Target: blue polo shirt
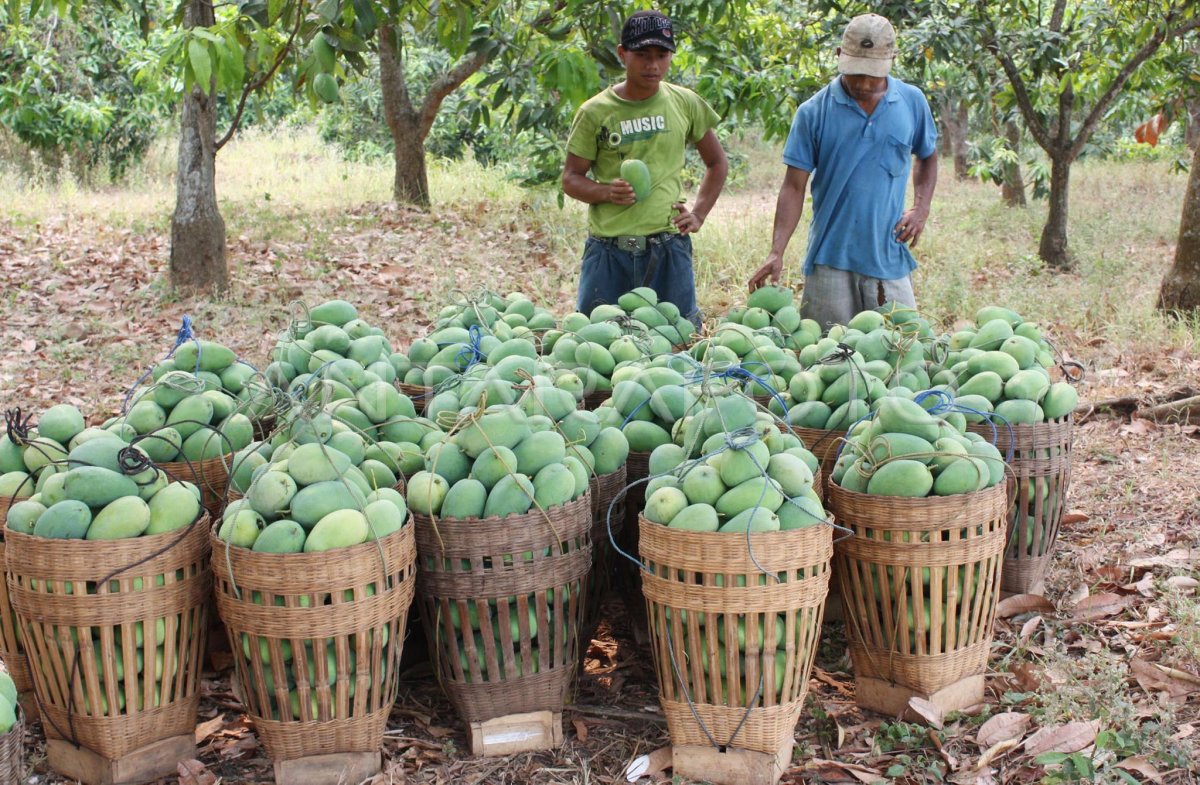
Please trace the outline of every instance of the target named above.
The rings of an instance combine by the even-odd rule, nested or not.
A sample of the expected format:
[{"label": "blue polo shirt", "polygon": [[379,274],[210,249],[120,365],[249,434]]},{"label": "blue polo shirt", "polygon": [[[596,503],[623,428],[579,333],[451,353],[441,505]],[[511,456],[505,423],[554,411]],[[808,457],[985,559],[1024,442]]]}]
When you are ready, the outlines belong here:
[{"label": "blue polo shirt", "polygon": [[789,166],[809,172],[814,209],[804,270],[809,275],[816,263],[885,280],[907,277],[917,265],[906,244],[897,241],[893,230],[904,212],[905,195],[914,154],[922,160],[936,153],[937,131],[927,100],[918,88],[890,76],[887,92],[870,116],[845,92],[838,77],[798,108],[784,148],[783,161]]}]

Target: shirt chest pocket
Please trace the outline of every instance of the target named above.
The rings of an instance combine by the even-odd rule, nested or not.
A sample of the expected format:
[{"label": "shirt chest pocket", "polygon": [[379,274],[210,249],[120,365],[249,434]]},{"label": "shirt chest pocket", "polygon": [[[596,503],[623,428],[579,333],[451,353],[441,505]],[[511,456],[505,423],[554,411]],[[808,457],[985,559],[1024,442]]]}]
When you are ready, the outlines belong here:
[{"label": "shirt chest pocket", "polygon": [[881,152],[880,165],[891,177],[898,177],[904,175],[909,167],[911,155],[911,145],[906,144],[895,136],[889,135],[885,141],[884,148]]}]

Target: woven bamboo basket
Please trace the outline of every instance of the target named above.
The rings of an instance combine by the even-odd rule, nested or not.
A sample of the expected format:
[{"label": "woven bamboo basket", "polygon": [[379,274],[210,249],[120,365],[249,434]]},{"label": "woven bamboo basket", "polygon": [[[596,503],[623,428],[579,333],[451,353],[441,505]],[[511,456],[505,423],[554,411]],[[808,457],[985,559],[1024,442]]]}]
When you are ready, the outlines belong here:
[{"label": "woven bamboo basket", "polygon": [[11,531],[7,533],[7,566],[10,597],[19,619],[46,737],[74,742],[107,759],[117,759],[154,741],[193,733],[200,694],[202,659],[206,642],[211,585],[207,514],[203,513],[189,528],[157,535],[100,542],[48,539]]},{"label": "woven bamboo basket", "polygon": [[837,544],[835,570],[844,606],[850,653],[857,678],[871,677],[928,694],[985,671],[999,594],[1005,534],[1006,487],[1001,484],[973,493],[939,497],[915,498],[875,496],[853,492],[830,483],[830,507],[840,523],[855,534]]},{"label": "woven bamboo basket", "polygon": [[[0,580],[0,658],[13,680],[19,694],[26,694],[32,692],[33,684],[20,635],[20,627],[10,600],[6,581]],[[28,497],[10,497],[0,495],[0,569],[4,567],[6,551],[5,539],[7,514],[11,505],[24,500]]]},{"label": "woven bamboo basket", "polygon": [[420,415],[424,413],[427,403],[433,396],[433,389],[426,386],[409,384],[401,382],[396,382],[395,385],[399,392],[405,395],[411,399],[418,414]]},{"label": "woven bamboo basket", "polygon": [[625,524],[624,496],[619,494],[626,484],[625,465],[608,474],[592,477],[590,487],[592,502],[592,520],[591,537],[593,552],[593,563],[583,620],[582,649],[586,651],[599,620],[601,605],[605,595],[612,586],[616,555],[612,552],[609,527],[609,513],[611,508],[612,535],[615,540],[620,537]]},{"label": "woven bamboo basket", "polygon": [[270,759],[277,761],[346,752],[376,752],[381,746],[389,713],[397,697],[400,662],[408,614],[415,591],[415,550],[412,524],[379,540],[318,553],[270,554],[228,546],[210,531],[218,611],[226,628],[236,665],[239,693]]},{"label": "woven bamboo basket", "polygon": [[[652,649],[659,679],[660,696],[673,746],[729,747],[773,754],[792,739],[807,691],[809,676],[819,642],[822,615],[833,554],[832,527],[826,526],[748,535],[737,535],[674,530],[639,517],[642,559],[649,571],[643,574],[643,587],[651,628]],[[739,649],[724,645],[737,639]]]},{"label": "woven bamboo basket", "polygon": [[158,468],[168,475],[172,480],[192,482],[201,490],[203,505],[213,519],[219,519],[226,500],[226,492],[229,480],[230,468],[233,464],[234,454],[230,453],[225,455],[201,461],[166,462],[157,464]]},{"label": "woven bamboo basket", "polygon": [[[508,715],[541,711],[560,712],[579,663],[580,625],[592,561],[590,493],[563,505],[522,515],[476,519],[437,519],[416,515],[420,599],[424,625],[441,684],[464,721],[475,723]],[[468,626],[474,634],[463,634]]]},{"label": "woven bamboo basket", "polygon": [[970,430],[990,440],[994,438],[1001,454],[1007,456],[1010,444],[1012,448],[1010,483],[1015,487],[1008,515],[1008,534],[1001,588],[1005,593],[1041,593],[1056,543],[1063,515],[1066,509],[1070,478],[1073,423],[1068,414],[1062,419],[1044,423],[1012,426],[997,424],[994,432],[989,424],[969,425]]},{"label": "woven bamboo basket", "polygon": [[[624,524],[617,536],[616,540],[622,551],[636,558],[638,554],[638,519],[645,506],[647,482],[638,482],[649,477],[649,453],[630,451],[625,465],[627,490],[621,497],[625,513]],[[642,604],[638,570],[629,560],[619,556],[616,566],[618,587],[625,598],[627,608],[631,608],[634,616],[639,617]],[[635,632],[646,625],[635,617]]]},{"label": "woven bamboo basket", "polygon": [[20,785],[26,782],[23,770],[24,730],[24,717],[19,706],[17,710],[17,721],[8,732],[0,736],[0,785]]}]

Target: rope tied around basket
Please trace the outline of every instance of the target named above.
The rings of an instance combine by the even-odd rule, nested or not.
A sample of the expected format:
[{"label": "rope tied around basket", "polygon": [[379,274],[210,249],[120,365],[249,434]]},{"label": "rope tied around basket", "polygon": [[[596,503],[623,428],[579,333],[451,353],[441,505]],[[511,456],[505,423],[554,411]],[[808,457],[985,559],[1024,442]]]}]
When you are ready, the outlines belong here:
[{"label": "rope tied around basket", "polygon": [[32,412],[23,417],[20,407],[5,410],[4,415],[5,428],[8,439],[15,445],[21,447],[29,444],[29,433],[32,427],[33,417]]}]

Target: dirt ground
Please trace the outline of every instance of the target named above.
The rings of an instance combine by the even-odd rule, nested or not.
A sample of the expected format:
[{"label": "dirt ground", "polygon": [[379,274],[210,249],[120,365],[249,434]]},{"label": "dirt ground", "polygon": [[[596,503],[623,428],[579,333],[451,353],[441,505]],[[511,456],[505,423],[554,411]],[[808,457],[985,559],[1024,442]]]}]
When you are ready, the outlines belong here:
[{"label": "dirt ground", "polygon": [[[840,622],[827,623],[807,706],[796,731],[797,749],[783,782],[1011,783],[1108,782],[1198,783],[1196,733],[1200,726],[1200,614],[1195,596],[1200,567],[1200,430],[1195,425],[1158,424],[1130,417],[1138,406],[1200,388],[1200,360],[1186,352],[1095,347],[1068,334],[1061,346],[1090,367],[1075,437],[1069,524],[1063,528],[1044,598],[1023,598],[1003,607],[991,656],[986,705],[927,726],[864,713],[854,705],[854,685]],[[349,294],[402,345],[423,330],[423,315],[449,281],[469,287],[477,260],[430,252],[421,239],[444,230],[432,218],[391,208],[362,211],[363,231],[331,232],[322,259],[307,257],[302,246],[231,237],[231,265],[256,285],[239,287],[225,302],[176,301],[161,292],[166,239],[160,230],[140,231],[63,220],[37,227],[0,222],[0,383],[4,405],[38,409],[52,402],[73,401],[98,420],[114,409],[137,371],[165,352],[182,315],[188,312],[245,356],[262,359],[293,298],[316,300],[333,290]],[[470,758],[464,727],[438,689],[428,662],[409,666],[385,741],[386,768],[375,783],[617,783],[630,760],[669,744],[648,649],[634,643],[620,597],[607,600],[608,621],[592,645],[565,718],[565,743],[560,750],[496,759]],[[206,674],[204,703],[197,732],[199,768],[180,779],[183,785],[272,782],[270,766],[232,691],[227,667]],[[496,239],[506,260],[495,287],[534,290],[560,308],[570,300],[569,278],[546,236]],[[30,784],[62,783],[45,766],[41,729],[35,722],[28,730]],[[1092,778],[1070,779],[1062,767],[1073,752],[1097,768]],[[1005,729],[983,723],[998,713],[1017,715]],[[520,242],[522,254],[506,253],[504,243]],[[670,771],[654,774],[652,781],[671,781]],[[394,248],[387,255],[375,253],[381,242]],[[470,226],[470,210],[457,217]]]}]

